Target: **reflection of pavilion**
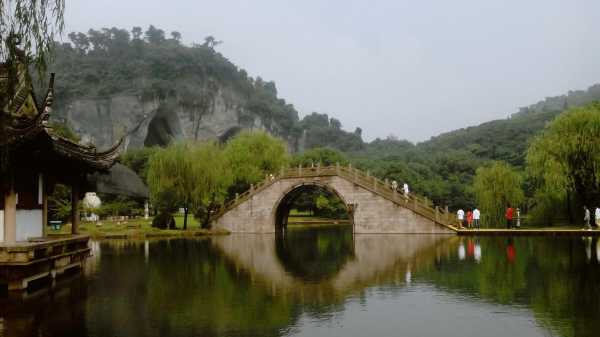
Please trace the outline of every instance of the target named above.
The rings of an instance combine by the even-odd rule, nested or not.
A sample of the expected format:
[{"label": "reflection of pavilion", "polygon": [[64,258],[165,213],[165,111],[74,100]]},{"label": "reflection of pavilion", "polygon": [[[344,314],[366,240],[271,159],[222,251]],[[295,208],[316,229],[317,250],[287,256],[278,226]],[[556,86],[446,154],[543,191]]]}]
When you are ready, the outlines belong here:
[{"label": "reflection of pavilion", "polygon": [[[339,267],[334,273],[320,275],[319,279],[312,275],[304,276],[299,274],[302,269],[288,263],[301,263],[299,258],[293,261],[282,258],[282,244],[275,235],[233,235],[212,238],[213,245],[238,268],[246,270],[253,278],[262,282],[276,293],[287,293],[309,299],[314,295],[318,298],[330,296],[337,297],[385,280],[397,283],[405,282],[407,272],[432,264],[441,255],[449,255],[454,253],[457,242],[457,237],[441,235],[359,235],[351,237],[353,249],[347,252],[347,257],[337,257],[338,261],[324,261],[325,266],[329,263]],[[286,248],[293,249],[299,246],[287,242]],[[288,251],[284,256],[294,255]]]},{"label": "reflection of pavilion", "polygon": [[[87,174],[108,171],[113,165],[118,155],[119,144],[106,152],[98,152],[94,146],[83,146],[58,135],[47,123],[53,100],[53,77],[51,77],[49,88],[41,106],[37,103],[25,61],[16,66],[15,79],[11,75],[10,67],[0,63],[0,95],[15,92],[5,100],[0,112],[0,286],[7,286],[9,290],[19,290],[27,288],[30,281],[49,276],[53,278],[68,269],[80,266],[89,254],[88,237],[78,235],[80,198],[87,187]],[[47,236],[46,229],[48,222],[48,196],[58,183],[71,186],[71,205],[72,235],[51,238]]]}]

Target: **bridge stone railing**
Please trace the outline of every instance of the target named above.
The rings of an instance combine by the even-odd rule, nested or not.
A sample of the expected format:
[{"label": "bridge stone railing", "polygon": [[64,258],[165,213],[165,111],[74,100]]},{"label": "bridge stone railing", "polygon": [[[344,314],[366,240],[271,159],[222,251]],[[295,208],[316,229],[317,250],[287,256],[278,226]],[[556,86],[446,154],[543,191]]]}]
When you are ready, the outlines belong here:
[{"label": "bridge stone railing", "polygon": [[224,204],[216,213],[211,216],[211,221],[214,221],[230,210],[254,196],[278,181],[284,179],[310,178],[315,177],[338,176],[345,179],[390,201],[402,207],[409,209],[418,214],[436,223],[455,231],[454,225],[454,215],[448,212],[447,207],[441,208],[442,207],[432,205],[431,201],[424,197],[419,196],[413,193],[406,195],[392,188],[388,181],[383,181],[374,176],[350,166],[342,166],[338,164],[334,166],[323,166],[299,167],[283,169],[276,175],[267,176],[264,180],[255,185],[251,185],[251,188],[243,193],[238,195],[232,200]]}]

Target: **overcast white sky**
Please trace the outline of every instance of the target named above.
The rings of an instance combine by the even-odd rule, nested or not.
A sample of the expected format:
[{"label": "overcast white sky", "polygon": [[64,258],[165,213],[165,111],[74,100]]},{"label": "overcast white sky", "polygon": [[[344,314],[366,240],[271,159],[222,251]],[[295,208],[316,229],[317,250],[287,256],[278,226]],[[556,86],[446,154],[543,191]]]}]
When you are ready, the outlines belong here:
[{"label": "overcast white sky", "polygon": [[86,31],[90,28],[147,26],[152,24],[168,32],[180,31],[186,43],[201,42],[205,36],[212,35],[225,42],[217,48],[235,64],[247,70],[250,75],[276,82],[280,96],[296,106],[302,116],[314,110],[339,118],[347,131],[360,126],[367,141],[392,134],[413,141],[421,141],[443,132],[507,116],[522,106],[534,103],[547,96],[563,94],[569,90],[582,89],[600,81],[600,0],[410,0],[296,0],[224,0],[210,1],[188,0],[67,0],[66,31]]}]

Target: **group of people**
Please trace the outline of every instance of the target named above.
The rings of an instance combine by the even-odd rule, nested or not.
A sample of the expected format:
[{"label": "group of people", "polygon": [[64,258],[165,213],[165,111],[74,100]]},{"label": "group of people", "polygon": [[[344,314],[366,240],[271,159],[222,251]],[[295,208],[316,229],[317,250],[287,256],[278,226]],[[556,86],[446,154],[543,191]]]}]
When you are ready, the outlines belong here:
[{"label": "group of people", "polygon": [[[589,208],[586,207],[588,206],[584,206],[584,219],[585,227],[584,229],[590,230],[592,229],[591,222],[591,214]],[[595,227],[598,228],[600,227],[600,207],[595,208]]]},{"label": "group of people", "polygon": [[[473,211],[469,210],[465,213],[463,209],[459,209],[457,212],[458,227],[459,229],[464,227],[469,228],[480,228],[480,221],[481,213],[476,207]],[[512,207],[508,206],[505,213],[506,225],[508,229],[512,228],[514,223],[516,229],[520,227],[521,223],[520,208],[513,209]]]},{"label": "group of people", "polygon": [[464,225],[468,228],[480,228],[480,221],[481,213],[476,207],[472,212],[469,208],[465,214],[464,210],[460,209],[457,212],[458,228],[462,228]]},{"label": "group of people", "polygon": [[[409,187],[407,183],[405,182],[403,185],[402,190],[402,192],[406,198],[409,194]],[[391,183],[391,187],[394,192],[396,192],[397,191],[399,186],[397,181],[393,180]]]}]

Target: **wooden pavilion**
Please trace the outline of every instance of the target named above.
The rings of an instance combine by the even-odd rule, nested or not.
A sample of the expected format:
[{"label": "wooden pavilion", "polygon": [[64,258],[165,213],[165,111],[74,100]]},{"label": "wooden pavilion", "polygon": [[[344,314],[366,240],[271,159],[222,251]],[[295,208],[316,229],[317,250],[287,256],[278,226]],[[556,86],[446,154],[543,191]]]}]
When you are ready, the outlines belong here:
[{"label": "wooden pavilion", "polygon": [[[82,145],[58,135],[48,124],[54,97],[54,75],[52,74],[47,92],[42,103],[38,104],[25,63],[18,65],[14,95],[3,100],[0,124],[0,286],[5,285],[10,291],[27,288],[29,281],[48,276],[53,277],[72,267],[80,267],[89,253],[87,236],[78,235],[79,215],[79,203],[85,192],[93,190],[85,178],[94,173],[108,172],[117,159],[121,142],[107,151],[100,152],[93,146]],[[72,219],[71,235],[59,237],[55,236],[49,237],[46,232],[48,220],[48,198],[57,182],[71,187]],[[6,95],[9,81],[8,67],[0,63],[0,95]]]}]

